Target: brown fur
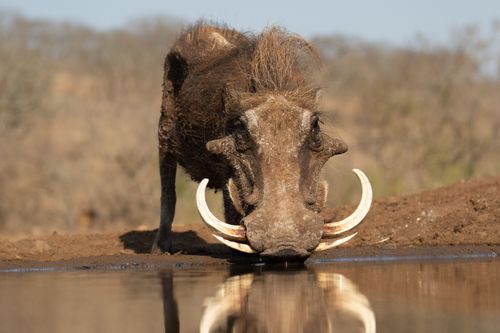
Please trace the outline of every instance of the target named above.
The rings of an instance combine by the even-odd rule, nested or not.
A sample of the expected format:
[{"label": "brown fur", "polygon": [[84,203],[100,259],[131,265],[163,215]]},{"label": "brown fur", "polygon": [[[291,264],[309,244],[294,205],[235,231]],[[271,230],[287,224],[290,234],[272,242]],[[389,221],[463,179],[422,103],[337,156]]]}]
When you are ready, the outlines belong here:
[{"label": "brown fur", "polygon": [[[314,118],[318,88],[313,79],[313,69],[320,65],[319,58],[311,46],[302,38],[275,27],[267,29],[259,35],[244,34],[228,28],[200,23],[185,32],[173,46],[165,61],[164,87],[159,127],[160,169],[162,184],[162,207],[160,227],[153,250],[170,250],[170,230],[175,208],[175,170],[178,162],[196,182],[208,177],[210,187],[224,190],[226,220],[231,223],[245,223],[248,236],[261,235],[269,231],[280,232],[283,226],[277,222],[272,227],[261,226],[266,218],[260,218],[248,224],[241,219],[254,211],[269,204],[278,204],[286,209],[275,197],[263,202],[265,195],[270,188],[283,189],[287,182],[294,182],[289,187],[301,193],[294,197],[282,199],[289,203],[303,208],[304,202],[311,207],[306,212],[291,210],[309,221],[294,229],[293,233],[311,233],[311,239],[298,246],[309,251],[321,236],[318,227],[322,222],[313,214],[322,208],[323,198],[317,196],[326,191],[318,185],[319,171],[329,157],[346,150],[345,145],[334,142],[332,147],[323,145],[333,140],[318,133],[315,140],[321,141],[321,150],[307,149],[311,139],[310,120]],[[273,246],[272,242],[256,245],[260,252]],[[293,244],[295,236],[285,236],[286,232],[280,234]],[[226,187],[229,179],[233,179],[233,189]],[[280,221],[279,217],[266,216]],[[249,229],[249,225],[260,225]]]}]

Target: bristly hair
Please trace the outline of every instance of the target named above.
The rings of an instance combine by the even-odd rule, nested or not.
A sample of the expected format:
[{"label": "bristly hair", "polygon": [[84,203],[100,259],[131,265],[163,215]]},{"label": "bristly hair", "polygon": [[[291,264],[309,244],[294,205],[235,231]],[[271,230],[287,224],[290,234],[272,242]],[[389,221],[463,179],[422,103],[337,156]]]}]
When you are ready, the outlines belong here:
[{"label": "bristly hair", "polygon": [[301,37],[297,35],[291,34],[278,27],[270,27],[261,33],[255,40],[255,46],[251,63],[251,79],[257,91],[262,90],[297,92],[297,93],[308,94],[312,91],[316,91],[318,88],[313,79],[314,71],[318,69],[322,64],[319,56],[310,44]]},{"label": "bristly hair", "polygon": [[[186,63],[185,70],[189,71],[195,68],[197,72],[208,71],[224,62],[228,63],[227,71],[232,73],[232,80],[236,81],[240,78],[245,78],[250,93],[270,93],[277,92],[307,108],[315,107],[317,93],[320,89],[317,80],[317,75],[322,65],[319,55],[307,41],[298,35],[292,34],[282,28],[273,26],[266,29],[261,33],[257,35],[247,32],[239,32],[220,24],[208,24],[204,21],[199,21],[184,32],[172,49],[170,56],[178,54]],[[229,60],[236,60],[230,64]],[[240,89],[240,93],[246,93]]]},{"label": "bristly hair", "polygon": [[194,24],[189,26],[184,30],[179,39],[174,45],[172,50],[182,55],[189,65],[204,63],[219,57],[224,57],[228,51],[235,47],[241,49],[245,49],[250,48],[254,38],[250,33],[240,32],[220,23],[208,22],[204,20],[199,20]]}]

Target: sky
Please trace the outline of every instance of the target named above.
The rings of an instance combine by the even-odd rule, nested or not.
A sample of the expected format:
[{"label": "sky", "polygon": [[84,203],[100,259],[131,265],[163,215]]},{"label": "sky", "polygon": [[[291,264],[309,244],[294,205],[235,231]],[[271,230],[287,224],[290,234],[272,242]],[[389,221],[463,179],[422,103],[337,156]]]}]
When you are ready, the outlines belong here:
[{"label": "sky", "polygon": [[396,44],[405,44],[412,41],[420,33],[432,41],[447,42],[451,30],[474,23],[487,32],[493,21],[500,21],[500,0],[387,0],[383,1],[367,0],[322,1],[318,0],[287,1],[257,0],[248,1],[228,0],[104,0],[0,0],[0,10],[13,10],[30,18],[40,18],[58,21],[73,21],[92,26],[99,29],[109,29],[123,25],[132,20],[146,16],[163,16],[179,18],[191,22],[203,17],[219,22],[223,22],[235,28],[250,31],[258,31],[271,24],[279,24],[291,31],[309,37],[321,34],[335,33],[358,37],[366,40]]}]

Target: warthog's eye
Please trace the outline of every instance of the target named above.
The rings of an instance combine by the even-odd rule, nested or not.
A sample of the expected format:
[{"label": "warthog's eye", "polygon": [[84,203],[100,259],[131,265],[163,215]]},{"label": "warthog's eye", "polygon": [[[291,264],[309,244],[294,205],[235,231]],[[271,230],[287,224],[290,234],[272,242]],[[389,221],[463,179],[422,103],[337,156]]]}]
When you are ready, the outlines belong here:
[{"label": "warthog's eye", "polygon": [[309,139],[309,144],[311,149],[315,151],[317,151],[321,150],[322,146],[320,122],[319,118],[316,116],[311,117],[311,123]]},{"label": "warthog's eye", "polygon": [[320,130],[320,122],[318,117],[317,116],[313,116],[312,118],[311,125],[311,134],[315,135],[319,134]]},{"label": "warthog's eye", "polygon": [[234,137],[237,151],[243,152],[251,148],[251,138],[245,123],[241,119],[237,119],[231,124],[230,129]]}]

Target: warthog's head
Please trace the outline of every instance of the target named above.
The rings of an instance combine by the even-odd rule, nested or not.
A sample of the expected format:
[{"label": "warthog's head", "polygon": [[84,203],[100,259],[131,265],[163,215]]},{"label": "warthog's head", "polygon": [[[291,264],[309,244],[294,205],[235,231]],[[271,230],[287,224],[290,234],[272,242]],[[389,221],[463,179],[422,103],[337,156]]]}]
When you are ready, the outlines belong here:
[{"label": "warthog's head", "polygon": [[208,142],[207,149],[213,153],[224,155],[230,162],[234,171],[233,175],[227,186],[233,206],[240,216],[240,225],[231,225],[218,220],[211,214],[206,205],[204,194],[208,180],[202,181],[198,190],[197,197],[198,208],[204,221],[220,233],[216,236],[219,240],[229,246],[245,252],[254,252],[266,257],[287,259],[308,257],[313,251],[324,250],[349,240],[354,234],[345,237],[345,232],[359,224],[368,211],[371,201],[371,188],[367,179],[361,171],[355,170],[363,186],[362,200],[358,208],[350,217],[338,222],[331,222],[331,218],[325,215],[323,210],[327,194],[327,183],[319,180],[322,167],[329,158],[347,151],[346,144],[323,133],[321,129],[319,115],[313,111],[300,105],[285,95],[273,94],[258,94],[251,96],[238,98],[237,110],[227,124],[226,137]]}]

